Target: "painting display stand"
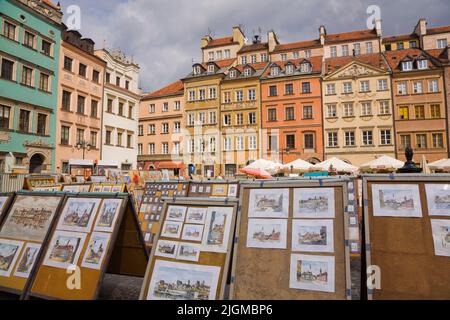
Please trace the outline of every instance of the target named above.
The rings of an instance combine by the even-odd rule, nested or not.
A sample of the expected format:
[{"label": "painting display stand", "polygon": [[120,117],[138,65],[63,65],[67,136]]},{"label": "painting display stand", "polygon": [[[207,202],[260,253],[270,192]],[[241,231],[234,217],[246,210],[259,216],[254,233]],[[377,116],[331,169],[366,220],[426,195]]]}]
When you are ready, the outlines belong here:
[{"label": "painting display stand", "polygon": [[237,200],[230,200],[203,198],[165,198],[162,216],[163,223],[158,228],[140,295],[140,299],[145,300],[187,299],[192,300],[219,300],[225,298],[225,289],[229,272],[232,244],[235,227],[237,207]]},{"label": "painting display stand", "polygon": [[[450,175],[446,174],[433,175],[419,174],[404,174],[392,175],[363,175],[364,227],[365,243],[365,260],[362,265],[362,291],[369,300],[409,299],[407,300],[450,299]],[[372,265],[373,285],[367,288],[365,270]],[[376,275],[378,271],[381,283],[376,283]]]},{"label": "painting display stand", "polygon": [[39,187],[54,186],[56,182],[56,178],[53,176],[30,176],[25,178],[23,189],[26,190],[32,190],[36,187]]},{"label": "painting display stand", "polygon": [[188,197],[203,197],[226,198],[237,198],[239,194],[239,181],[223,180],[207,180],[203,181],[189,181],[189,190]]},{"label": "painting display stand", "polygon": [[78,194],[67,194],[62,203],[59,215],[50,232],[47,240],[44,244],[28,291],[24,298],[29,299],[35,298],[46,299],[81,300],[92,300],[98,297],[105,273],[121,274],[144,277],[148,257],[139,229],[131,195],[125,194],[82,193]]},{"label": "painting display stand", "polygon": [[348,184],[349,178],[329,179],[302,179],[273,182],[257,181],[240,184],[239,208],[233,257],[230,298],[240,300],[318,300],[351,299],[351,286],[348,232]]}]

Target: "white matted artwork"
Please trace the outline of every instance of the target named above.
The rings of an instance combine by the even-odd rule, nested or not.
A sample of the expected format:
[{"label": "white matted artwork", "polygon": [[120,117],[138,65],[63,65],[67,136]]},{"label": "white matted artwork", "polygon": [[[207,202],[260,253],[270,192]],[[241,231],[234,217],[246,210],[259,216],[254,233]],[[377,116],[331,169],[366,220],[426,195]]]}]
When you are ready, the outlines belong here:
[{"label": "white matted artwork", "polygon": [[334,239],[333,220],[329,219],[310,220],[300,219],[294,219],[292,222],[292,251],[319,252],[334,252]]},{"label": "white matted artwork", "polygon": [[108,249],[110,240],[111,234],[102,232],[92,232],[89,241],[87,248],[82,261],[81,267],[92,269],[100,270],[106,254]]},{"label": "white matted artwork", "polygon": [[24,242],[20,241],[5,239],[0,239],[0,276],[6,277],[10,277],[12,271],[15,265],[20,253],[23,246]]},{"label": "white matted artwork", "polygon": [[[158,260],[155,262],[147,296],[147,300],[214,300],[216,296],[220,272],[221,268],[216,266],[198,265]],[[190,284],[197,284],[195,286]]]},{"label": "white matted artwork", "polygon": [[15,276],[23,278],[28,278],[32,270],[35,263],[40,250],[41,246],[40,244],[32,243],[27,243],[24,248],[15,270],[14,275]]},{"label": "white matted artwork", "polygon": [[158,240],[155,251],[155,256],[159,256],[164,257],[171,258],[175,259],[177,254],[179,243],[175,241],[162,240]]},{"label": "white matted artwork", "polygon": [[180,242],[179,244],[178,251],[176,257],[176,259],[189,261],[198,262],[201,250],[201,246],[198,244]]},{"label": "white matted artwork", "polygon": [[205,207],[189,207],[187,211],[186,219],[186,223],[197,224],[204,224],[206,220],[207,212],[207,208]]},{"label": "white matted artwork", "polygon": [[228,192],[227,196],[230,197],[237,197],[238,187],[238,185],[236,184],[230,184],[228,187]]},{"label": "white matted artwork", "polygon": [[426,193],[428,208],[428,212],[430,216],[450,216],[450,184],[425,184]]},{"label": "white matted artwork", "polygon": [[443,220],[431,219],[432,232],[435,251],[435,255],[440,256],[445,256],[450,257],[450,220]]},{"label": "white matted artwork", "polygon": [[67,200],[58,222],[57,229],[60,230],[70,231],[85,232],[90,232],[92,228],[93,223],[101,201],[101,199],[97,198],[84,198],[72,197]]},{"label": "white matted artwork", "polygon": [[335,203],[334,188],[298,188],[294,190],[294,199],[293,214],[294,218],[335,218]]},{"label": "white matted artwork", "polygon": [[124,199],[103,199],[95,224],[94,229],[96,231],[108,232],[112,232],[115,226],[117,219],[119,215],[121,206]]},{"label": "white matted artwork", "polygon": [[184,222],[185,217],[187,208],[186,206],[177,206],[169,205],[167,210],[167,214],[166,219],[167,220],[175,221]]},{"label": "white matted artwork", "polygon": [[421,203],[420,201],[419,186],[416,184],[372,184],[373,216],[380,216],[403,217],[422,217]]},{"label": "white matted artwork", "polygon": [[162,237],[175,238],[180,238],[180,237],[182,230],[183,223],[178,221],[165,221],[163,227],[161,234]]},{"label": "white matted artwork", "polygon": [[207,217],[205,224],[205,228],[202,241],[202,251],[214,252],[221,253],[226,253],[228,249],[228,245],[231,226],[232,221],[233,217],[233,207],[208,207]]},{"label": "white matted artwork", "polygon": [[45,257],[43,264],[48,266],[65,269],[72,265],[77,265],[86,237],[86,233],[64,231],[56,230],[54,233],[46,252]]},{"label": "white matted artwork", "polygon": [[247,247],[252,248],[275,249],[286,249],[287,245],[287,219],[248,219],[247,243]]},{"label": "white matted artwork", "polygon": [[183,228],[181,239],[183,240],[192,241],[196,241],[200,242],[202,241],[203,231],[204,226],[203,225],[195,224],[185,224]]},{"label": "white matted artwork", "polygon": [[288,218],[289,204],[289,189],[250,189],[248,216],[250,218]]},{"label": "white matted artwork", "polygon": [[289,287],[293,289],[299,289],[315,291],[330,292],[335,292],[335,260],[334,256],[321,256],[313,255],[291,254]]}]

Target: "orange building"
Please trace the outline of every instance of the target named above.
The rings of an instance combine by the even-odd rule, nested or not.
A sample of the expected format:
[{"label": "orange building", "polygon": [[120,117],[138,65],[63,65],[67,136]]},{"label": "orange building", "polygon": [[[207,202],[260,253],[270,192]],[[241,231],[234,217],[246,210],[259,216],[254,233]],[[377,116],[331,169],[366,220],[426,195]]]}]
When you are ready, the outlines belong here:
[{"label": "orange building", "polygon": [[314,56],[309,58],[288,59],[288,60],[272,62],[267,69],[261,79],[262,115],[263,141],[262,152],[263,158],[275,159],[285,163],[300,159],[315,163],[323,160],[322,106],[321,97],[321,82],[322,56]]}]

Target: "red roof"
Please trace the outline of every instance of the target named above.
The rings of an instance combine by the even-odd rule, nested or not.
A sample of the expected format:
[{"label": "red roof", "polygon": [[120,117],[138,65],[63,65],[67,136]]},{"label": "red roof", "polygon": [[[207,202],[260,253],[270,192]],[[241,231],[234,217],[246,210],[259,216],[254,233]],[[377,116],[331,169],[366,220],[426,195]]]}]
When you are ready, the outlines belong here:
[{"label": "red roof", "polygon": [[445,33],[450,32],[450,25],[446,25],[448,26],[443,26],[431,28],[427,29],[427,34],[434,34]]},{"label": "red roof", "polygon": [[255,71],[257,71],[263,69],[267,66],[268,62],[261,62],[257,63],[250,63],[243,65],[239,65],[235,67],[238,71],[242,73],[243,72],[245,67],[248,66],[252,67]]},{"label": "red roof", "polygon": [[227,37],[219,38],[210,40],[206,46],[203,48],[208,48],[221,46],[230,45],[234,43],[232,35]]},{"label": "red roof", "polygon": [[[301,62],[305,61],[309,61],[311,63],[312,67],[312,73],[321,73],[322,67],[322,56],[315,56],[308,59],[304,58],[294,59],[283,61],[277,61],[272,63],[275,64],[279,66],[282,71],[284,71],[287,64],[293,64],[297,67],[299,66]],[[269,67],[264,74],[263,76],[265,77],[269,76],[271,71]]]},{"label": "red roof", "polygon": [[234,58],[230,58],[232,59],[228,59],[213,61],[200,64],[202,65],[204,69],[207,69],[207,65],[212,62],[216,64],[219,68],[224,68],[229,66],[233,64],[236,59]]},{"label": "red roof", "polygon": [[178,80],[160,89],[150,93],[144,94],[143,97],[144,99],[158,97],[176,94],[183,94],[184,90],[184,86],[182,80]]},{"label": "red roof", "polygon": [[414,32],[413,34],[409,34],[392,36],[384,37],[382,40],[383,43],[389,43],[398,41],[402,41],[413,40],[418,39],[418,37]]},{"label": "red roof", "polygon": [[378,36],[375,29],[371,29],[373,30],[363,30],[347,32],[334,34],[326,34],[325,37],[325,43],[336,43],[350,41],[369,39],[377,38]]},{"label": "red roof", "polygon": [[295,42],[285,44],[277,45],[274,50],[274,52],[286,51],[298,49],[302,49],[316,47],[320,46],[320,40],[309,40],[305,41]]},{"label": "red roof", "polygon": [[255,51],[267,50],[268,48],[268,43],[251,43],[253,44],[245,45],[238,51],[238,54],[243,53]]},{"label": "red roof", "polygon": [[[385,56],[387,61],[393,72],[400,72],[401,70],[399,67],[401,62],[404,58],[408,56],[414,59],[415,58],[422,55],[426,55],[425,54],[421,49],[413,48],[414,49],[409,49],[397,51],[388,51],[384,53]],[[430,63],[429,64],[429,68],[432,69],[436,69],[436,65],[432,62]]]},{"label": "red roof", "polygon": [[341,69],[348,64],[354,61],[358,61],[358,62],[372,66],[378,68],[388,70],[388,66],[385,61],[383,57],[380,53],[376,53],[372,54],[368,54],[355,56],[351,56],[331,58],[325,60],[325,74],[327,75]]},{"label": "red roof", "polygon": [[447,48],[443,48],[445,49],[436,49],[426,50],[427,53],[433,57],[438,59],[442,61],[443,62],[448,62],[449,60],[447,54],[446,55]]}]

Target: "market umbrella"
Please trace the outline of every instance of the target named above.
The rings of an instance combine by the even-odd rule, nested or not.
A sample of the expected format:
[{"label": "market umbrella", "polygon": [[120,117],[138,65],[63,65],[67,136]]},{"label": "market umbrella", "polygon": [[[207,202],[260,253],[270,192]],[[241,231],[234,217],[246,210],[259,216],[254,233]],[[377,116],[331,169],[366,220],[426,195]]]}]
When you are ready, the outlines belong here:
[{"label": "market umbrella", "polygon": [[248,175],[251,175],[257,178],[264,179],[271,179],[272,177],[270,173],[262,169],[257,169],[245,167],[239,171]]},{"label": "market umbrella", "polygon": [[283,169],[298,171],[309,171],[309,170],[313,165],[310,163],[301,159],[297,159],[297,160],[291,162],[283,166]]},{"label": "market umbrella", "polygon": [[428,164],[429,169],[435,170],[439,170],[450,171],[450,159],[442,159]]},{"label": "market umbrella", "polygon": [[335,157],[326,160],[311,167],[313,170],[327,171],[330,169],[330,165],[337,172],[354,173],[358,171],[358,167],[349,164]]},{"label": "market umbrella", "polygon": [[395,170],[403,167],[405,163],[401,161],[391,157],[384,155],[379,157],[360,166],[360,169],[364,171],[373,170]]},{"label": "market umbrella", "polygon": [[249,168],[247,169],[259,169],[264,170],[272,174],[274,174],[278,172],[284,166],[281,164],[270,160],[262,159],[258,159],[247,166],[243,169]]}]

